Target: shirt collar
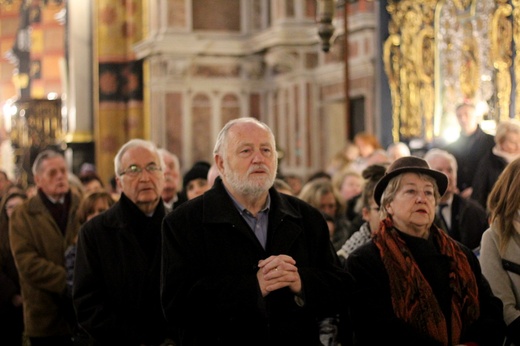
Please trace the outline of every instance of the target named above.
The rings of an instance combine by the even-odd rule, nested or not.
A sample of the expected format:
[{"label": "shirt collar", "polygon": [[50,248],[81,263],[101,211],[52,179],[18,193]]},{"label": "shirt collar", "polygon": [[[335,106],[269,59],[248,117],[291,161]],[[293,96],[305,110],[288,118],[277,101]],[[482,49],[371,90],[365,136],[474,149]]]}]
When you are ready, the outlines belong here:
[{"label": "shirt collar", "polygon": [[[232,199],[233,203],[237,209],[241,212],[246,212],[250,213],[243,205],[238,202],[235,198],[228,190],[224,184],[223,185],[226,192],[230,197]],[[260,211],[261,212],[267,212],[269,211],[271,200],[270,195],[268,192],[266,202],[264,206]]]},{"label": "shirt collar", "polygon": [[439,207],[441,204],[444,205],[451,207],[451,206],[453,202],[453,194],[451,194],[447,200],[439,203]]}]

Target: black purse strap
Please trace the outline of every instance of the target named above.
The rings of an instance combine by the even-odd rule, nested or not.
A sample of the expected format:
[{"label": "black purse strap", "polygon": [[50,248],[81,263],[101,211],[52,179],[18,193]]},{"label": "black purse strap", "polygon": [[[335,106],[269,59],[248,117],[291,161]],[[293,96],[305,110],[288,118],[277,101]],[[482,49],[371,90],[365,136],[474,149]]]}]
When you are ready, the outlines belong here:
[{"label": "black purse strap", "polygon": [[502,265],[505,270],[508,271],[512,272],[516,274],[520,275],[520,264],[503,259],[502,260]]}]

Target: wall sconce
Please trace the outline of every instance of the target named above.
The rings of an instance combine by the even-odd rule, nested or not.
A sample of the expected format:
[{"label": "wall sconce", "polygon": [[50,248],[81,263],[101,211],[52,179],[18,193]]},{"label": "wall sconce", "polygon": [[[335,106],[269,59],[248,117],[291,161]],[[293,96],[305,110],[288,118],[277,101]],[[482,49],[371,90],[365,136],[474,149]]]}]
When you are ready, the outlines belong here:
[{"label": "wall sconce", "polygon": [[318,33],[322,43],[322,49],[324,52],[328,52],[330,48],[330,40],[334,32],[335,28],[332,24],[332,21],[334,16],[335,4],[335,0],[317,0],[317,11]]}]

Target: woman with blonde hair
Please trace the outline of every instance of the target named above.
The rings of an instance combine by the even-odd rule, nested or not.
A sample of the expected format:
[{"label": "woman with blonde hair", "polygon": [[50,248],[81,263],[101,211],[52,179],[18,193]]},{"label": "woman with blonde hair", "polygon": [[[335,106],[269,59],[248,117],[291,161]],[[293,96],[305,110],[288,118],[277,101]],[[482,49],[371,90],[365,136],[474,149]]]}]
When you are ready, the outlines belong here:
[{"label": "woman with blonde hair", "polygon": [[489,282],[494,294],[502,300],[504,308],[503,314],[507,329],[507,337],[510,344],[520,345],[520,199],[518,195],[520,191],[520,159],[516,159],[507,166],[498,179],[488,198],[488,208],[491,213],[491,226],[482,236],[480,252],[480,261],[483,273]]},{"label": "woman with blonde hair", "polygon": [[520,157],[520,121],[513,119],[509,119],[500,122],[497,126],[494,139],[495,145],[480,161],[474,176],[472,187],[473,187],[471,198],[477,200],[485,209],[488,196],[499,176],[507,164]]}]

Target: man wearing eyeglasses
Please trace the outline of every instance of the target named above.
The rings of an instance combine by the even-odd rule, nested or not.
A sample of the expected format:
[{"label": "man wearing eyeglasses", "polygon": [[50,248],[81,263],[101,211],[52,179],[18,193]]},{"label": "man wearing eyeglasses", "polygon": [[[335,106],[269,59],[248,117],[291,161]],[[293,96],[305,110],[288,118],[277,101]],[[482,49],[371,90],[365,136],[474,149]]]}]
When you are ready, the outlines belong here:
[{"label": "man wearing eyeglasses", "polygon": [[79,324],[97,344],[124,345],[160,345],[167,344],[169,335],[160,305],[159,289],[161,224],[166,212],[161,196],[164,184],[164,163],[155,145],[151,142],[134,138],[122,146],[114,160],[116,180],[121,192],[121,196],[118,202],[108,210],[87,222],[80,231],[73,284],[73,299]]}]

